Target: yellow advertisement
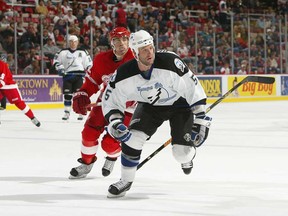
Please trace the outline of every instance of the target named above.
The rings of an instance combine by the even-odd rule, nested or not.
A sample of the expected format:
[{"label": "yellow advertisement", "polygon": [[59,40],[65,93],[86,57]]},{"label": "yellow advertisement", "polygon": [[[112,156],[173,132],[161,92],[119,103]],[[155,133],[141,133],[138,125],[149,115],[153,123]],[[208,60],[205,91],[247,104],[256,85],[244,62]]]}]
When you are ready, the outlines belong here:
[{"label": "yellow advertisement", "polygon": [[[272,84],[268,84],[252,82],[247,82],[243,84],[238,88],[231,94],[232,97],[245,96],[276,96],[276,83]],[[234,76],[236,77],[230,76],[232,77],[228,77],[228,89],[230,89],[234,86],[239,82],[245,78],[247,76]]]}]

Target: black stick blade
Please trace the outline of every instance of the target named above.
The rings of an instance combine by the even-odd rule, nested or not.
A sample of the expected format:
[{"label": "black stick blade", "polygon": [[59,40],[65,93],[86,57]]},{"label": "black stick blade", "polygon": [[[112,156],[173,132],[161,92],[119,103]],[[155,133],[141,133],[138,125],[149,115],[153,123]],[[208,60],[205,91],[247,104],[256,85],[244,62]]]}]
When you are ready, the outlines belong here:
[{"label": "black stick blade", "polygon": [[274,77],[270,77],[256,76],[248,76],[247,78],[247,82],[255,82],[267,84],[273,84],[275,82],[275,78]]}]

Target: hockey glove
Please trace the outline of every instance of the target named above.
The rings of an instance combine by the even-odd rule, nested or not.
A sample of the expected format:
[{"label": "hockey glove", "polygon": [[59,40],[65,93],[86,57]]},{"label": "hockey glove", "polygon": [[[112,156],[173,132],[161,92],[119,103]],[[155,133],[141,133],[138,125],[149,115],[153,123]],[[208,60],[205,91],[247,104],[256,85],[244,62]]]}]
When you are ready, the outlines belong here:
[{"label": "hockey glove", "polygon": [[91,102],[89,97],[87,93],[83,91],[79,91],[75,93],[73,97],[73,103],[72,105],[73,111],[77,113],[78,114],[86,115],[87,113],[87,104],[88,106]]},{"label": "hockey glove", "polygon": [[122,120],[118,119],[114,119],[116,120],[112,120],[108,125],[106,129],[111,136],[117,140],[122,142],[126,142],[130,139],[131,135],[131,134],[128,128],[123,124]]},{"label": "hockey glove", "polygon": [[65,76],[65,70],[64,69],[60,69],[57,71],[59,76]]},{"label": "hockey glove", "polygon": [[204,114],[200,114],[195,116],[194,123],[192,127],[192,132],[191,136],[195,147],[198,147],[202,145],[207,138],[208,137],[209,129],[211,124],[212,118]]}]

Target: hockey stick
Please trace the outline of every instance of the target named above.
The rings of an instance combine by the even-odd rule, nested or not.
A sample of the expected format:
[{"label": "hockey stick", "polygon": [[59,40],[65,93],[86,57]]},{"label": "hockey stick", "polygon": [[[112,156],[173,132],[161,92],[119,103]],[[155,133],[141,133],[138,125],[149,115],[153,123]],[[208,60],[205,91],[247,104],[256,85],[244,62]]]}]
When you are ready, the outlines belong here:
[{"label": "hockey stick", "polygon": [[64,76],[70,75],[75,76],[85,76],[86,75],[85,71],[84,73],[72,73],[74,72],[71,73],[67,72]]},{"label": "hockey stick", "polygon": [[[211,105],[206,109],[206,114],[228,96],[235,90],[242,85],[247,82],[254,82],[266,84],[272,84],[275,82],[275,78],[274,77],[270,77],[252,76],[248,76],[238,83],[227,92]],[[171,143],[172,139],[171,138],[168,140],[157,149],[140,163],[137,167],[137,171],[139,169],[146,163],[163,149]]]}]

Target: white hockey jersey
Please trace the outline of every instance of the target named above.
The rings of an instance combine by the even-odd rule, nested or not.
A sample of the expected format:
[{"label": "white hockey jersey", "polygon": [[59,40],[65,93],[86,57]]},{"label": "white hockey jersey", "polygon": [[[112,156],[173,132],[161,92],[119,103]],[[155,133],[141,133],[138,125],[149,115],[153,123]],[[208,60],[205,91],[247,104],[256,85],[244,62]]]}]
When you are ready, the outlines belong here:
[{"label": "white hockey jersey", "polygon": [[153,65],[147,76],[144,76],[138,67],[137,62],[135,59],[129,61],[120,66],[113,75],[102,97],[102,107],[104,116],[108,121],[110,114],[117,113],[123,114],[125,109],[125,101],[134,101],[148,103],[155,106],[177,106],[186,107],[196,105],[206,105],[206,95],[198,79],[182,60],[181,60],[179,56],[172,52],[164,51],[160,51],[155,53],[155,60]]},{"label": "white hockey jersey", "polygon": [[93,63],[89,54],[86,50],[78,48],[79,49],[73,50],[72,50],[68,48],[60,50],[57,54],[56,52],[53,63],[55,66],[55,70],[64,69],[66,74],[73,73],[83,73],[87,70],[91,68]]}]

